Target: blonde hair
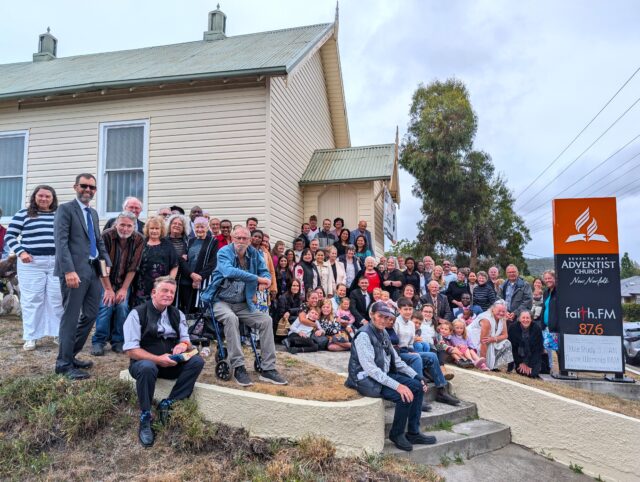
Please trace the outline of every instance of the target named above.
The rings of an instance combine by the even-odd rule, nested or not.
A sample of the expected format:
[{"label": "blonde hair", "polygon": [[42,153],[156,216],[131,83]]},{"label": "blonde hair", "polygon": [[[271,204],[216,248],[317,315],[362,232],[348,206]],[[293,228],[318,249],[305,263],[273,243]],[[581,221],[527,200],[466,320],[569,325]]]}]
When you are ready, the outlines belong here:
[{"label": "blonde hair", "polygon": [[148,219],[145,224],[143,231],[145,237],[149,238],[149,227],[152,225],[156,225],[160,227],[160,238],[165,238],[167,229],[164,218],[159,216],[155,216]]},{"label": "blonde hair", "polygon": [[451,324],[454,329],[458,325],[462,325],[463,329],[462,338],[466,340],[467,339],[467,335],[466,324],[464,321],[460,320],[456,320]]},{"label": "blonde hair", "polygon": [[332,299],[325,298],[320,308],[320,312],[319,314],[321,319],[322,319],[326,316],[322,313],[322,308],[327,305],[331,308],[330,309],[329,320],[333,321],[335,318],[335,314],[333,308],[333,304],[331,300]]},{"label": "blonde hair", "polygon": [[390,294],[388,291],[382,290],[381,293],[381,299],[383,299],[383,301],[388,301],[390,298]]}]

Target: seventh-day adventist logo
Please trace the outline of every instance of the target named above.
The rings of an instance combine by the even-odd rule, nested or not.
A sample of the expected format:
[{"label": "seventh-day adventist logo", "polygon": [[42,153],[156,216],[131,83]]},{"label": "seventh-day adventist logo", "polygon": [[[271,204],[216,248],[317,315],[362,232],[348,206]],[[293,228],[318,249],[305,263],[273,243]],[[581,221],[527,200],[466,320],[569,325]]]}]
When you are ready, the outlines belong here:
[{"label": "seventh-day adventist logo", "polygon": [[[608,239],[603,235],[597,233],[598,225],[596,218],[590,216],[590,208],[588,207],[575,221],[575,225],[577,233],[569,236],[565,242],[568,243],[580,241],[588,242],[593,241],[608,242]],[[586,233],[581,233],[582,228],[587,224],[591,217],[591,221],[586,228]]]}]

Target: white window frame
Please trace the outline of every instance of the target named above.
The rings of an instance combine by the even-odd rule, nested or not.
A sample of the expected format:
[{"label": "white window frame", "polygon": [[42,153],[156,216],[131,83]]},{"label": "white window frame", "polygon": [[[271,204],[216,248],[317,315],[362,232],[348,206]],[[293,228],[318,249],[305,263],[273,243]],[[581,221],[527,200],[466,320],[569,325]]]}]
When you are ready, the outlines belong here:
[{"label": "white window frame", "polygon": [[[17,137],[21,136],[24,137],[23,169],[22,172],[22,203],[20,209],[26,206],[27,169],[29,137],[29,130],[19,130],[17,131],[0,131],[0,138]],[[16,213],[3,212],[3,215],[0,219],[0,223],[6,226],[11,220]],[[7,177],[13,177],[12,175]]]},{"label": "white window frame", "polygon": [[100,217],[105,220],[117,216],[120,212],[106,212],[107,202],[107,179],[105,174],[106,166],[106,148],[107,132],[109,128],[118,127],[144,127],[143,150],[143,179],[144,193],[142,201],[143,205],[143,209],[139,216],[142,219],[146,218],[148,202],[148,167],[149,145],[149,119],[134,120],[109,122],[102,122],[99,126],[99,144],[98,197],[97,206]]}]

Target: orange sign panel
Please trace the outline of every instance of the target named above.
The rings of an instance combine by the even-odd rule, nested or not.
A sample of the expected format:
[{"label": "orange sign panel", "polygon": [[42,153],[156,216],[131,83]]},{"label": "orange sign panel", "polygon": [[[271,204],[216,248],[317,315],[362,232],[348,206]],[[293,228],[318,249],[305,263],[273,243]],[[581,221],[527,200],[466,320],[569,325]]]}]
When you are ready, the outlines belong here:
[{"label": "orange sign panel", "polygon": [[619,254],[618,240],[616,197],[607,198],[591,198],[557,199],[553,200],[553,218],[554,254]]}]

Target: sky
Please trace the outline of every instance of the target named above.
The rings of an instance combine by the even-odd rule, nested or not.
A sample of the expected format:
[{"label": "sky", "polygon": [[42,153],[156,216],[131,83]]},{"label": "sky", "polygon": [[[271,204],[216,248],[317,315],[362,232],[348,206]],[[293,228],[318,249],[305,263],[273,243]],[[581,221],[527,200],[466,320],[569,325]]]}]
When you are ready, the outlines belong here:
[{"label": "sky", "polygon": [[[396,125],[404,137],[412,94],[420,84],[454,77],[466,83],[479,124],[474,148],[487,152],[514,195],[517,210],[531,230],[532,240],[524,250],[528,257],[553,255],[551,223],[551,198],[617,196],[620,252],[628,251],[633,259],[640,260],[640,246],[636,241],[640,219],[640,154],[640,113],[640,73],[633,75],[640,66],[640,31],[637,27],[640,5],[637,1],[566,0],[562,2],[539,0],[504,1],[418,0],[383,1],[343,0],[339,6],[339,46],[352,146],[394,142]],[[113,0],[106,3],[62,1],[3,2],[0,8],[0,63],[29,61],[37,48],[38,36],[49,27],[58,40],[58,57],[200,40],[215,1]],[[258,1],[234,0],[219,4],[227,16],[227,36],[334,21],[336,4],[333,0],[300,1],[288,0]],[[412,176],[402,170],[398,238],[415,239],[421,201],[411,195]],[[630,77],[625,87],[571,145],[565,149]]]}]

